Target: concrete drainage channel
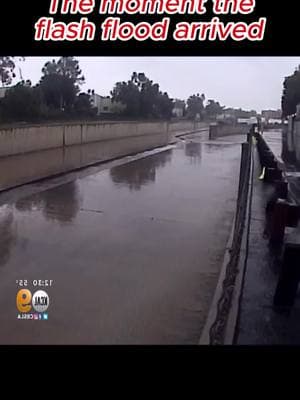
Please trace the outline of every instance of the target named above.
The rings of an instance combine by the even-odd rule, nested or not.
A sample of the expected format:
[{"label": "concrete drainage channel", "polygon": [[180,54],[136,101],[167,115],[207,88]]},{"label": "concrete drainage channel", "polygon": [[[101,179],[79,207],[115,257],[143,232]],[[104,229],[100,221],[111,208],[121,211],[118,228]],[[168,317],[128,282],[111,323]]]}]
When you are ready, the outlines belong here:
[{"label": "concrete drainage channel", "polygon": [[[240,299],[242,290],[247,258],[248,246],[248,238],[250,221],[252,192],[253,176],[253,136],[249,133],[247,143],[242,144],[242,154],[240,174],[240,180],[236,213],[235,219],[229,241],[227,247],[219,280],[213,301],[202,336],[200,340],[200,345],[229,345],[234,343],[235,335],[239,312]],[[207,132],[207,128],[198,130],[175,134],[172,141],[173,145],[158,147],[138,153],[103,161],[96,161],[86,165],[39,179],[24,183],[18,186],[30,186],[29,183],[33,183],[47,181],[42,189],[37,187],[34,189],[37,191],[45,190],[45,186],[55,187],[65,183],[88,175],[109,168],[121,165],[153,155],[173,148],[178,139],[193,134],[200,132]],[[5,202],[6,197],[5,193],[1,193],[1,199],[0,204]],[[56,178],[65,176],[64,180]],[[7,197],[11,196],[9,192]]]},{"label": "concrete drainage channel", "polygon": [[[227,247],[223,265],[214,298],[200,342],[201,345],[214,345],[233,344],[238,318],[240,301],[247,258],[248,238],[251,208],[251,204],[253,173],[253,161],[252,157],[253,149],[252,135],[248,135],[248,142],[242,145],[242,156],[238,197],[236,215],[231,234]],[[95,161],[70,170],[25,182],[18,186],[21,191],[22,196],[49,189],[100,171],[109,168],[122,165],[174,148],[175,143],[186,136],[202,132],[208,132],[207,127],[197,130],[175,133],[169,145],[152,147],[152,149],[102,161]],[[15,186],[0,193],[0,205],[20,195]],[[36,182],[41,182],[40,186]]]},{"label": "concrete drainage channel", "polygon": [[252,201],[253,181],[253,135],[249,133],[247,143],[242,144],[242,153],[238,196],[236,213],[230,238],[227,247],[224,260],[215,294],[205,326],[199,344],[202,345],[234,345],[239,313],[241,296],[247,261],[249,232]]},{"label": "concrete drainage channel", "polygon": [[[130,149],[130,138],[126,139],[97,142],[81,146],[71,146],[67,148],[57,148],[45,150],[38,152],[32,152],[20,155],[0,158],[0,168],[4,171],[8,171],[0,180],[0,193],[16,188],[60,177],[77,171],[81,171],[93,166],[100,166],[106,165],[114,161],[124,160],[128,157],[138,156],[155,150],[162,151],[166,150],[171,145],[176,143],[181,137],[200,132],[207,132],[207,127],[202,129],[185,132],[176,133],[168,140],[157,140],[154,136],[153,144],[150,143],[143,145],[143,138],[132,138],[132,149]],[[91,151],[92,155],[90,160],[80,155],[81,152],[85,151],[85,146],[89,147],[87,151]],[[115,150],[119,145],[123,146],[124,140],[128,142],[124,151]],[[44,163],[44,159],[50,159],[50,164]],[[99,146],[99,156],[97,149]],[[12,171],[16,171],[12,176]],[[78,158],[79,162],[75,162]]]},{"label": "concrete drainage channel", "polygon": [[[214,298],[200,342],[201,345],[212,345],[233,344],[235,331],[238,318],[240,297],[242,289],[247,255],[249,221],[246,217],[250,214],[251,203],[252,171],[253,167],[252,158],[252,135],[248,135],[248,142],[242,145],[242,156],[237,211],[230,239],[228,243],[223,265]],[[176,133],[169,144],[140,152],[103,161],[95,161],[89,164],[71,170],[26,182],[16,187],[0,192],[0,205],[19,197],[23,197],[67,183],[105,169],[126,164],[174,148],[175,143],[186,136],[202,132],[208,133],[208,128]]]},{"label": "concrete drainage channel", "polygon": [[[20,191],[25,196],[28,194],[32,194],[40,191],[49,189],[84,177],[88,175],[96,173],[106,169],[116,167],[122,165],[153,155],[172,149],[180,139],[192,134],[208,132],[207,128],[203,128],[198,130],[181,133],[176,134],[169,144],[161,146],[155,146],[150,149],[145,149],[144,151],[136,152],[121,156],[103,160],[96,160],[86,164],[56,173],[46,174],[48,175],[26,180],[17,184],[12,184],[3,188],[0,187],[0,206],[13,199],[18,198]],[[47,150],[40,152],[42,153],[47,152]],[[5,157],[5,159],[9,159],[9,157]],[[36,153],[29,153],[28,155],[32,154]]]}]

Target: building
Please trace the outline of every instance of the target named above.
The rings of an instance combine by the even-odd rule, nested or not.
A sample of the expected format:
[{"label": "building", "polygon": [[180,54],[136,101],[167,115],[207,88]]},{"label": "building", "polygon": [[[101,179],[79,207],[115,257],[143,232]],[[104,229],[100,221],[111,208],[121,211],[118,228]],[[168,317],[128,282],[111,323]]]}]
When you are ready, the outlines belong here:
[{"label": "building", "polygon": [[238,118],[237,121],[238,124],[245,124],[250,125],[257,124],[258,122],[258,117],[251,117],[249,118]]},{"label": "building", "polygon": [[181,118],[184,117],[185,113],[186,106],[185,101],[176,99],[174,102],[173,115],[173,116],[177,118]]},{"label": "building", "polygon": [[228,121],[238,123],[253,123],[252,121],[257,118],[257,113],[255,110],[247,111],[241,109],[227,108],[228,109],[224,109],[223,113],[217,116],[217,120],[220,121]]},{"label": "building", "polygon": [[216,116],[216,120],[220,122],[225,121],[237,122],[236,121],[235,115],[234,117],[233,115],[226,113],[222,113],[224,114],[220,114]]},{"label": "building", "polygon": [[281,123],[282,115],[282,111],[280,110],[263,110],[262,113],[262,117],[267,124],[272,123],[271,121],[281,121],[278,123]]},{"label": "building", "polygon": [[280,119],[269,119],[268,123],[271,125],[280,125],[282,124],[282,120]]},{"label": "building", "polygon": [[122,103],[114,102],[113,102],[111,97],[107,96],[107,97],[96,94],[92,94],[92,103],[95,108],[97,108],[97,115],[105,115],[120,114],[125,108],[125,107]]}]

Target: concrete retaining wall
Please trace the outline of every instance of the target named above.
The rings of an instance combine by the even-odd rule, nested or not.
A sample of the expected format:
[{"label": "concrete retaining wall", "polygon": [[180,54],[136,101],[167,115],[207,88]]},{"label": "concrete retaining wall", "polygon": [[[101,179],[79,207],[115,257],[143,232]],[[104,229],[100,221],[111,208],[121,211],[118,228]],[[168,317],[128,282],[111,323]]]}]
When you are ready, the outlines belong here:
[{"label": "concrete retaining wall", "polygon": [[174,123],[160,122],[87,122],[72,124],[57,124],[41,125],[0,129],[0,157],[22,154],[32,152],[76,145],[82,145],[90,143],[128,138],[138,137],[155,136],[157,143],[153,143],[153,147],[168,144],[177,133],[192,131],[204,128],[205,124],[199,122],[189,121],[180,121]]},{"label": "concrete retaining wall", "polygon": [[169,131],[172,132],[183,132],[181,133],[195,131],[204,129],[208,127],[208,125],[209,124],[198,121],[181,121],[177,122],[174,122],[169,124]]},{"label": "concrete retaining wall", "polygon": [[63,132],[61,127],[57,126],[50,126],[45,129],[41,129],[41,127],[22,128],[3,130],[0,131],[0,156],[5,156],[47,149],[63,146]]},{"label": "concrete retaining wall", "polygon": [[210,126],[210,140],[212,140],[216,139],[220,137],[235,135],[247,134],[250,130],[250,126],[243,124],[232,125],[218,124],[213,124],[211,125]]},{"label": "concrete retaining wall", "polygon": [[193,121],[178,121],[180,122],[175,122],[170,124],[169,128],[170,132],[185,131],[191,131],[195,129],[195,122]]},{"label": "concrete retaining wall", "polygon": [[69,172],[79,168],[132,154],[138,153],[158,147],[166,145],[166,138],[163,134],[153,135],[139,136],[127,138],[90,143],[82,145],[63,147],[42,151],[44,152],[35,152],[0,158],[0,191],[26,183],[32,182],[37,180],[58,174]]}]

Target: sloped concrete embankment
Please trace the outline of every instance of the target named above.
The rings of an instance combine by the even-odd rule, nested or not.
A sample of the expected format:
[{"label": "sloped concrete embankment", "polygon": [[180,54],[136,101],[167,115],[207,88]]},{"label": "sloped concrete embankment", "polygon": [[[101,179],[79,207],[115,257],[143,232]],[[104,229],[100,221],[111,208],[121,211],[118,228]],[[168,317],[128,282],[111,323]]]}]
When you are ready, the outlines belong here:
[{"label": "sloped concrete embankment", "polygon": [[162,122],[141,122],[108,123],[56,124],[28,126],[22,126],[0,130],[0,190],[6,190],[27,183],[65,173],[91,165],[158,148],[176,142],[178,136],[207,129],[207,125],[199,122],[189,121],[180,121],[172,123]]}]

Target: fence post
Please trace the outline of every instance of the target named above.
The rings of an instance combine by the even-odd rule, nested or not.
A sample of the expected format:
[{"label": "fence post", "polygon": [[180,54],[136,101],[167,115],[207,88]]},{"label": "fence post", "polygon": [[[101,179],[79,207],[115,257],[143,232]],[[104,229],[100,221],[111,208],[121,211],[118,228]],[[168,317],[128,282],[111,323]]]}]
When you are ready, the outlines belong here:
[{"label": "fence post", "polygon": [[288,196],[288,184],[287,180],[281,180],[283,181],[278,181],[276,184],[276,193],[278,197],[279,198],[287,200]]},{"label": "fence post", "polygon": [[278,199],[273,212],[271,224],[270,243],[273,244],[279,244],[283,243],[285,233],[285,229],[287,225],[288,215],[289,209],[289,205],[287,201],[283,199]]},{"label": "fence post", "polygon": [[247,135],[247,143],[250,144],[251,144],[253,136],[253,133],[251,129]]}]

